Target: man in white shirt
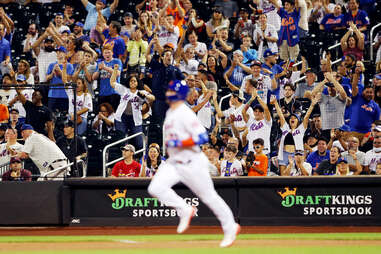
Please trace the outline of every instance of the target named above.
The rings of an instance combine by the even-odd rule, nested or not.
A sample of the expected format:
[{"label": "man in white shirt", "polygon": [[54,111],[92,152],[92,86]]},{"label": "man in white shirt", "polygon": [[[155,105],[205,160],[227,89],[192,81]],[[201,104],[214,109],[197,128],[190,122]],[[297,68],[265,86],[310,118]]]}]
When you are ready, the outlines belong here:
[{"label": "man in white shirt", "polygon": [[160,26],[153,32],[157,32],[160,46],[164,47],[164,45],[168,43],[172,43],[174,46],[174,50],[178,49],[177,48],[177,44],[179,37],[180,33],[178,27],[174,25],[174,18],[172,15],[168,15],[164,18],[165,17],[160,17]]},{"label": "man in white shirt", "polygon": [[198,37],[195,31],[193,31],[188,35],[188,39],[189,43],[184,46],[184,53],[189,47],[193,47],[196,55],[197,57],[197,59],[202,60],[204,56],[205,56],[207,52],[207,48],[206,44],[202,42],[198,42]]},{"label": "man in white shirt", "polygon": [[23,147],[23,145],[17,142],[17,130],[9,127],[8,128],[5,133],[5,139],[6,143],[4,143],[0,144],[0,165],[3,165],[9,162],[12,156],[14,156],[16,153],[21,151]]},{"label": "man in white shirt", "polygon": [[[57,61],[57,55],[55,51],[54,50],[54,42],[52,39],[48,38],[48,33],[46,32],[41,36],[37,39],[37,40],[32,46],[32,48],[37,57],[38,65],[39,78],[39,82],[42,83],[46,82],[47,72],[48,68],[50,64]],[[44,41],[43,47],[40,47],[41,42]]]},{"label": "man in white shirt", "polygon": [[[45,136],[34,131],[32,126],[28,124],[24,124],[21,129],[23,138],[25,142],[24,146],[21,151],[16,154],[16,156],[25,159],[30,158],[40,170],[40,174],[42,175],[48,172],[68,165],[68,160],[64,154],[55,143]],[[65,175],[65,168],[49,175],[48,179],[58,180],[62,180]]]}]

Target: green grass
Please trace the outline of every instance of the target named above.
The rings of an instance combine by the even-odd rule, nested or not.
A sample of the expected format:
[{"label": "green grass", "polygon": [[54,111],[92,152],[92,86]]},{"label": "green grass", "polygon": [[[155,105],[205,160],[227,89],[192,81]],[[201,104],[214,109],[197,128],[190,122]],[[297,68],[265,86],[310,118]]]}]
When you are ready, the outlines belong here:
[{"label": "green grass", "polygon": [[[219,249],[216,241],[216,247],[204,247],[196,246],[189,248],[189,243],[187,244],[188,248],[139,249],[129,248],[127,244],[125,249],[95,250],[71,250],[71,251],[59,249],[55,250],[23,251],[9,251],[0,248],[0,254],[99,254],[176,254],[273,254],[370,254],[376,254],[381,253],[381,246],[358,246],[354,243],[349,243],[342,246],[310,246],[290,247],[270,246],[256,246],[242,247],[234,246],[228,249]],[[59,243],[104,241],[105,242],[123,240],[127,240],[147,243],[165,241],[206,241],[211,240],[218,241],[222,239],[222,235],[204,235],[123,235],[101,236],[0,236],[0,243],[32,243],[55,242]],[[272,240],[280,239],[285,240],[289,239],[312,240],[381,240],[381,234],[377,233],[314,233],[308,234],[243,234],[239,235],[238,239],[243,240]]]},{"label": "green grass", "polygon": [[[23,242],[80,242],[103,241],[127,240],[136,241],[177,241],[222,240],[222,234],[213,235],[211,234],[189,235],[179,235],[126,235],[94,236],[0,236],[0,243]],[[307,233],[301,233],[299,234],[240,234],[237,239],[245,240],[286,239],[317,240],[381,240],[381,233]]]}]

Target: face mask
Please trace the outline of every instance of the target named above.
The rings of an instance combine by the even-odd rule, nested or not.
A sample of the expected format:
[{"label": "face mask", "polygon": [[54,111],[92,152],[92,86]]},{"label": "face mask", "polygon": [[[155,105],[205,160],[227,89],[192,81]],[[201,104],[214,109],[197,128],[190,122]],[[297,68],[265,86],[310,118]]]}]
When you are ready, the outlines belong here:
[{"label": "face mask", "polygon": [[377,152],[381,152],[381,147],[379,148],[373,148],[373,151],[377,153]]},{"label": "face mask", "polygon": [[45,51],[50,52],[52,52],[54,49],[55,48],[51,46],[47,46],[46,48],[45,46]]}]

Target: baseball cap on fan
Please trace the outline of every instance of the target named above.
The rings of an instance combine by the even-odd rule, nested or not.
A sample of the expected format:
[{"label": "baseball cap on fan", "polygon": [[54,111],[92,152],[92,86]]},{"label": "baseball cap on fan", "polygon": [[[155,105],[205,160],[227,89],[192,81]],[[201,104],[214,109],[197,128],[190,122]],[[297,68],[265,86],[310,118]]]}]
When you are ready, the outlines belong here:
[{"label": "baseball cap on fan", "polygon": [[130,144],[126,144],[126,145],[121,147],[122,152],[124,150],[129,151],[133,151],[131,152],[135,153],[135,147],[134,146]]}]

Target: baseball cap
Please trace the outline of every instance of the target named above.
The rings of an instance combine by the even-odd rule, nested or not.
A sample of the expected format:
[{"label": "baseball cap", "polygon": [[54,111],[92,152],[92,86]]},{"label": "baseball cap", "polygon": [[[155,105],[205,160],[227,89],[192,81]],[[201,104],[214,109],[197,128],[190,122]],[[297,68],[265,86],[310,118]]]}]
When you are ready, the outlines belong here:
[{"label": "baseball cap", "polygon": [[343,162],[347,164],[348,164],[348,162],[345,158],[341,157],[338,161],[337,164],[338,162],[338,164]]},{"label": "baseball cap", "polygon": [[56,51],[67,53],[67,51],[65,47],[61,46],[57,48]]},{"label": "baseball cap", "polygon": [[133,151],[131,152],[135,153],[135,147],[134,146],[130,144],[126,144],[126,145],[121,147],[121,150]]},{"label": "baseball cap", "polygon": [[256,104],[253,108],[253,110],[259,109],[261,112],[264,112],[264,108],[259,104]]},{"label": "baseball cap", "polygon": [[73,127],[74,129],[74,125],[75,126],[73,121],[69,120],[70,121],[65,122],[64,127]]},{"label": "baseball cap", "polygon": [[266,49],[263,55],[264,58],[268,58],[267,57],[275,55],[271,50],[272,49]]},{"label": "baseball cap", "polygon": [[242,51],[238,49],[237,51],[236,49],[233,53],[233,55],[236,54],[242,55],[243,57],[243,55]]},{"label": "baseball cap", "polygon": [[75,23],[75,26],[83,27],[84,25],[84,24],[78,21],[78,22]]},{"label": "baseball cap", "polygon": [[345,124],[343,125],[338,129],[345,132],[350,132],[351,130],[350,126],[349,126]]},{"label": "baseball cap", "polygon": [[233,96],[241,100],[242,101],[246,100],[245,99],[242,91],[240,90],[236,91],[233,91],[232,94]]},{"label": "baseball cap", "polygon": [[119,35],[124,36],[125,36],[129,38],[131,37],[129,33],[126,31],[124,32],[123,32]]},{"label": "baseball cap", "polygon": [[304,151],[302,150],[296,150],[295,155],[303,156],[304,155]]},{"label": "baseball cap", "polygon": [[299,123],[301,122],[300,116],[298,114],[294,113],[293,113],[289,116],[291,117],[292,116],[296,117]]},{"label": "baseball cap", "polygon": [[15,162],[21,163],[22,162],[20,158],[18,157],[11,157],[10,162],[11,164]]},{"label": "baseball cap", "polygon": [[10,113],[17,112],[15,113],[19,114],[19,110],[16,108],[12,108],[10,111]]},{"label": "baseball cap", "polygon": [[26,77],[22,74],[18,74],[16,78],[16,81],[26,81]]},{"label": "baseball cap", "polygon": [[106,0],[96,0],[100,2],[102,2],[105,6],[106,4]]},{"label": "baseball cap", "polygon": [[306,72],[304,73],[314,73],[315,71],[311,68],[307,68]]},{"label": "baseball cap", "polygon": [[48,38],[45,39],[44,42],[54,42],[54,40],[53,39],[48,37]]},{"label": "baseball cap", "polygon": [[172,43],[166,43],[164,46],[164,47],[168,47],[172,49],[176,48],[175,47]]},{"label": "baseball cap", "polygon": [[245,8],[240,8],[239,12],[247,12],[248,14],[248,10]]},{"label": "baseball cap", "polygon": [[380,132],[381,132],[381,126],[380,125],[376,125],[373,130]]},{"label": "baseball cap", "polygon": [[377,79],[381,80],[381,74],[376,74],[374,77]]},{"label": "baseball cap", "polygon": [[258,66],[261,67],[262,65],[263,64],[259,61],[257,60],[253,60],[255,61],[252,61],[250,67],[254,66]]},{"label": "baseball cap", "polygon": [[65,30],[61,32],[61,34],[66,33],[69,35],[70,33],[71,35],[71,31],[69,30]]},{"label": "baseball cap", "polygon": [[34,128],[29,124],[23,124],[21,128],[21,131],[28,130],[34,130]]},{"label": "baseball cap", "polygon": [[0,123],[0,130],[6,130],[8,128],[7,124],[3,123]]},{"label": "baseball cap", "polygon": [[133,14],[130,12],[126,12],[124,16],[125,17],[129,17],[133,18]]}]

